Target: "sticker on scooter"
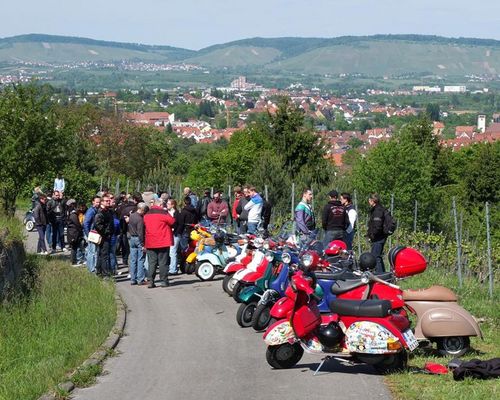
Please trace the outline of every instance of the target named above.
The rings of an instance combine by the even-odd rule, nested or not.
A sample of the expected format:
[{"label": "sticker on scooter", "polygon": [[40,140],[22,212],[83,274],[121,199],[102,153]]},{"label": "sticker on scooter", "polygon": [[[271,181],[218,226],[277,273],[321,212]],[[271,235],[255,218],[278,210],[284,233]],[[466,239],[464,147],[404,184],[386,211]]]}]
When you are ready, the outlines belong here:
[{"label": "sticker on scooter", "polygon": [[353,352],[371,354],[384,354],[398,352],[393,350],[388,350],[388,343],[399,341],[388,330],[379,324],[368,321],[359,321],[350,325],[346,332],[346,347],[349,352]]},{"label": "sticker on scooter", "polygon": [[293,329],[289,321],[284,321],[280,323],[276,323],[276,325],[265,334],[264,340],[266,344],[272,346],[282,344],[288,342],[294,338],[295,336]]}]

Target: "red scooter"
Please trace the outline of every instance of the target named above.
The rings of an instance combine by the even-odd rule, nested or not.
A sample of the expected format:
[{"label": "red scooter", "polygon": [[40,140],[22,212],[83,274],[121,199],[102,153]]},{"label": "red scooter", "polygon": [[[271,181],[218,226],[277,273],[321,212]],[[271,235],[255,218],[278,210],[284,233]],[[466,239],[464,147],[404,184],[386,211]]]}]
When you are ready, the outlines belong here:
[{"label": "red scooter", "polygon": [[[407,351],[412,351],[419,346],[410,328],[410,323],[405,313],[400,308],[394,309],[389,300],[347,300],[337,299],[330,302],[331,314],[321,314],[317,305],[319,300],[314,291],[316,285],[314,275],[308,272],[298,271],[291,277],[290,284],[286,291],[286,297],[293,301],[293,307],[287,318],[279,321],[270,326],[264,335],[264,339],[267,345],[266,359],[271,366],[278,369],[293,367],[301,358],[304,351],[315,354],[326,354],[330,357],[351,358],[373,365],[378,371],[383,373],[403,369],[407,361]],[[371,284],[377,283],[402,293],[397,286],[384,281],[369,272],[365,272],[362,279]]]}]

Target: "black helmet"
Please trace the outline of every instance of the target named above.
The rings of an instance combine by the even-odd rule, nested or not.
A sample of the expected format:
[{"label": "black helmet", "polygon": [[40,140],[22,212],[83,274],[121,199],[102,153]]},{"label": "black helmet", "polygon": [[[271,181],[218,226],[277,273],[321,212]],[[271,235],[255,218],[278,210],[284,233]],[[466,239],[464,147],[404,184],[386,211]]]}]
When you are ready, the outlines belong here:
[{"label": "black helmet", "polygon": [[359,259],[359,266],[362,271],[366,271],[375,269],[376,263],[376,258],[373,254],[369,252],[362,253]]}]

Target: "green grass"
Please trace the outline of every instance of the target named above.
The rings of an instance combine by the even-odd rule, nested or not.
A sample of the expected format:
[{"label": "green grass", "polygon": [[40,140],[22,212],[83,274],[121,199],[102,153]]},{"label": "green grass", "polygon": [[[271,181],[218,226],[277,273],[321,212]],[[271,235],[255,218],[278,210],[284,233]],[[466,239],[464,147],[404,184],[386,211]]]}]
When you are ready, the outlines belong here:
[{"label": "green grass", "polygon": [[38,398],[43,393],[54,388],[72,370],[77,367],[102,344],[114,324],[116,313],[114,295],[115,291],[113,283],[100,280],[86,271],[72,268],[66,262],[39,258],[39,275],[38,284],[30,299],[2,306],[0,312],[0,400],[21,399],[25,400]]},{"label": "green grass", "polygon": [[[22,242],[24,238],[24,233],[23,226],[20,222],[18,218],[12,217],[7,217],[0,214],[0,232],[6,244],[12,241],[17,241]],[[7,232],[4,238],[3,235]]]},{"label": "green grass", "polygon": [[[471,338],[472,352],[461,357],[464,361],[474,358],[485,360],[500,356],[500,302],[500,283],[496,281],[496,287],[492,300],[488,295],[487,283],[482,284],[472,279],[466,279],[462,288],[458,289],[458,281],[455,275],[430,268],[423,274],[409,279],[401,285],[407,288],[422,288],[437,284],[449,287],[459,295],[459,303],[481,321],[480,326],[485,339]],[[389,376],[385,378],[396,399],[403,399],[407,400],[416,399],[422,400],[429,399],[462,399],[472,400],[500,398],[500,379],[485,381],[469,379],[462,381],[454,381],[451,372],[447,375],[426,375],[418,373],[406,372]],[[432,362],[447,365],[452,357],[438,357],[432,352],[418,350],[409,361],[409,366],[422,368],[426,362]]]}]

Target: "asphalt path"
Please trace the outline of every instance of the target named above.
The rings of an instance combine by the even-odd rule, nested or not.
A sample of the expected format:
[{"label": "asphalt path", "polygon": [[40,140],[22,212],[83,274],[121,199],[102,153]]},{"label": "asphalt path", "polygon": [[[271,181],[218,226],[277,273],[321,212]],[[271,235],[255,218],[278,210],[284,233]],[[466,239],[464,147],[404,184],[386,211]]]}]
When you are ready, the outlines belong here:
[{"label": "asphalt path", "polygon": [[[262,333],[257,333],[251,328],[239,328],[235,318],[238,305],[222,291],[220,278],[210,282],[201,282],[194,276],[181,275],[171,278],[171,287],[150,289],[145,286],[131,286],[125,272],[117,278],[117,288],[127,306],[128,312],[125,333],[117,348],[117,355],[108,359],[104,365],[104,374],[98,378],[96,384],[88,388],[76,389],[70,398],[78,400],[177,399],[305,399],[391,399],[390,393],[372,367],[365,365],[346,365],[336,360],[327,361],[317,375],[313,375],[321,360],[316,356],[306,354],[294,368],[286,370],[273,370],[267,363],[265,357],[266,347],[262,339]],[[31,232],[29,242],[33,243],[34,236]]]}]

